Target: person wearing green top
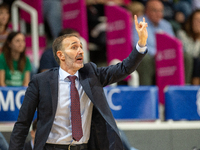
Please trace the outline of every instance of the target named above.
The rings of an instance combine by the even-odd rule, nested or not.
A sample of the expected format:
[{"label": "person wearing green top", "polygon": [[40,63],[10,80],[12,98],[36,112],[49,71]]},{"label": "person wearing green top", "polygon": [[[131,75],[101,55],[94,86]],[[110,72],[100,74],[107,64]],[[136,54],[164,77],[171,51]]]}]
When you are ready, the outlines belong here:
[{"label": "person wearing green top", "polygon": [[2,50],[2,54],[0,54],[0,86],[28,86],[29,80],[30,82],[30,77],[31,65],[28,57],[26,57],[25,52],[25,44],[26,46],[25,40],[25,36],[20,32],[12,32],[8,35],[7,39],[4,44]]}]

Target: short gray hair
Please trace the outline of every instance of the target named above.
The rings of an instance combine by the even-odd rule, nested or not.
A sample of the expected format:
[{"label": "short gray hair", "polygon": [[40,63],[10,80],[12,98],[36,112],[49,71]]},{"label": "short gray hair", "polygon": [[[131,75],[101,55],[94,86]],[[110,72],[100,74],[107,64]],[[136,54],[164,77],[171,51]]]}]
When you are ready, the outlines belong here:
[{"label": "short gray hair", "polygon": [[54,57],[57,63],[60,65],[60,60],[57,55],[57,51],[62,50],[62,43],[65,38],[73,37],[77,37],[78,38],[76,35],[72,34],[66,34],[61,36],[60,36],[55,39],[52,46],[53,52]]}]

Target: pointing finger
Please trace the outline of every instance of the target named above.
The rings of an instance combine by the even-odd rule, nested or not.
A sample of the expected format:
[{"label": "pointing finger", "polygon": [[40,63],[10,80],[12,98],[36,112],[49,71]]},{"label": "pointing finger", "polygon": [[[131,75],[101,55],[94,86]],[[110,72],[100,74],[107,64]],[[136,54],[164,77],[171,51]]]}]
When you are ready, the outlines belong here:
[{"label": "pointing finger", "polygon": [[143,17],[143,22],[145,22],[145,17]]},{"label": "pointing finger", "polygon": [[138,25],[137,15],[134,15],[135,26],[137,29]]}]

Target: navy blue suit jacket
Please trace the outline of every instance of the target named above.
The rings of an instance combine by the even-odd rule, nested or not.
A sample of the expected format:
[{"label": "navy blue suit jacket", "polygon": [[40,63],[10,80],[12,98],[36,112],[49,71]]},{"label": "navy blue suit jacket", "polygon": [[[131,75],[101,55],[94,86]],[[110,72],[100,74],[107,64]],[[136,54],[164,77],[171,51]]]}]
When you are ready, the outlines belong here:
[{"label": "navy blue suit jacket", "polygon": [[[89,150],[122,150],[123,147],[115,121],[108,104],[104,92],[103,87],[118,81],[122,80],[135,70],[145,55],[140,53],[134,48],[130,55],[120,63],[111,66],[98,68],[95,64],[91,62],[83,65],[85,66],[79,70],[80,82],[84,90],[94,105],[93,110],[91,126],[91,131],[90,138],[88,142]],[[30,82],[28,87],[26,91],[24,100],[20,110],[17,122],[16,122],[11,136],[9,150],[22,150],[23,148],[26,137],[28,134],[31,123],[36,109],[37,109],[37,129],[35,139],[35,143],[34,150],[42,150],[46,142],[52,127],[55,116],[57,106],[58,98],[58,73],[59,68],[58,67],[39,74],[36,74]]]}]

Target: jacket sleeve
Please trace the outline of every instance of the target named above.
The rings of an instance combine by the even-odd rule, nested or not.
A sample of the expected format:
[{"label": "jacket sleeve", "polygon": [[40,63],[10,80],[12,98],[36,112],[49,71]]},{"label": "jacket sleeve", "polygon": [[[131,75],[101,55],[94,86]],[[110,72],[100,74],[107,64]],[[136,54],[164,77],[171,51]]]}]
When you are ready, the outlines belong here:
[{"label": "jacket sleeve", "polygon": [[122,62],[115,65],[111,65],[107,67],[105,67],[95,68],[95,66],[93,66],[94,68],[95,71],[96,69],[96,74],[99,78],[100,83],[101,81],[102,86],[106,86],[113,83],[118,82],[124,79],[125,78],[134,71],[135,71],[138,66],[140,63],[147,52],[148,50],[145,53],[145,54],[142,54],[137,51],[136,47],[135,47],[127,58],[122,61]]},{"label": "jacket sleeve", "polygon": [[17,121],[14,126],[13,130],[11,134],[9,146],[9,150],[23,150],[24,144],[27,136],[29,132],[29,128],[30,128],[35,111],[38,104],[38,88],[37,79],[35,78],[33,78],[29,84],[28,88],[27,88],[23,102],[19,112],[19,115]]}]

